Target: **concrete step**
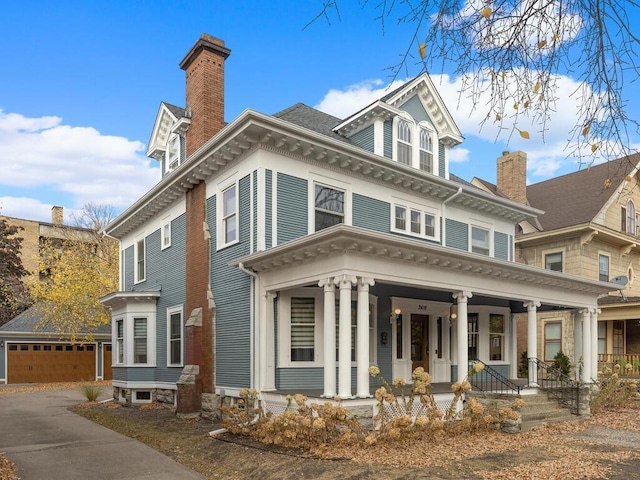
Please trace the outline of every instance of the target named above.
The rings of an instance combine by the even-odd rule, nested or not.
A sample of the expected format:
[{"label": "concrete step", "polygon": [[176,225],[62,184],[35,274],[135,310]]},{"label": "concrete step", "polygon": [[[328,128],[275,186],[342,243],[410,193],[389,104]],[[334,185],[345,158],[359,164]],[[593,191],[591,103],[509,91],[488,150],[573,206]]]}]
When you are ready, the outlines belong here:
[{"label": "concrete step", "polygon": [[553,419],[561,417],[564,417],[568,415],[572,415],[568,409],[558,408],[553,409],[543,410],[532,412],[523,410],[521,416],[523,422],[528,421],[540,420],[549,419]]},{"label": "concrete step", "polygon": [[525,421],[523,420],[521,426],[521,431],[524,432],[528,431],[537,426],[549,424],[553,423],[566,422],[580,422],[585,420],[585,418],[576,415],[568,414],[566,415],[549,419],[542,419]]}]

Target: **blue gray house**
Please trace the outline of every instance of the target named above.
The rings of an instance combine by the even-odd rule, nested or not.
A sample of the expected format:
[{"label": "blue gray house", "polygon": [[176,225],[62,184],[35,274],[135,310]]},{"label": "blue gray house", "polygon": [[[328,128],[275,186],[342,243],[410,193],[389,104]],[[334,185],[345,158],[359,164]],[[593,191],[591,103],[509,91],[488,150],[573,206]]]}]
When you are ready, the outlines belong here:
[{"label": "blue gray house", "polygon": [[338,119],[300,103],[270,116],[248,109],[227,124],[224,120],[224,61],[230,52],[222,41],[203,34],[179,66],[186,71],[186,108],[161,103],[147,152],[162,165],[163,179],[108,226],[105,232],[121,241],[121,289],[101,299],[112,309],[114,395],[122,401],[143,402],[158,398],[176,405],[178,413],[187,414],[214,408],[224,398],[237,397],[244,386],[257,389],[263,399],[274,402],[293,391],[372,406],[369,365],[378,365],[385,378],[402,377],[410,382],[412,369],[423,366],[437,383],[457,380],[466,374],[470,361],[478,358],[507,379],[517,377],[516,328],[513,313],[528,312],[528,331],[536,331],[536,311],[569,307],[596,311],[598,296],[612,290],[611,284],[527,266],[514,262],[514,225],[542,213],[532,207],[484,192],[449,173],[449,153],[464,140],[428,75],[421,75],[346,119]]}]

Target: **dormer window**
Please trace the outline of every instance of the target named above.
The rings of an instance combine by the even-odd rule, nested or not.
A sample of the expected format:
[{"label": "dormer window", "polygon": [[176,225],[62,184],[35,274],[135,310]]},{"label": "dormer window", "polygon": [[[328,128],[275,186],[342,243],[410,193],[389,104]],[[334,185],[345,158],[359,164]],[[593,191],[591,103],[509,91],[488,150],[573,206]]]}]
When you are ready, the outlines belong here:
[{"label": "dormer window", "polygon": [[406,165],[412,166],[412,146],[411,139],[412,129],[408,121],[401,119],[397,122],[397,161]]},{"label": "dormer window", "polygon": [[630,199],[627,204],[626,213],[626,233],[634,235],[636,234],[636,218],[635,205]]},{"label": "dormer window", "polygon": [[167,171],[170,172],[174,170],[179,166],[180,162],[180,135],[173,135],[170,139],[168,144],[167,153]]},{"label": "dormer window", "polygon": [[419,169],[433,174],[433,135],[431,131],[421,126],[419,130]]},{"label": "dormer window", "polygon": [[417,125],[405,111],[394,118],[393,135],[394,133],[392,158],[399,163],[433,174],[438,174],[438,166],[434,159],[438,157],[437,149],[438,145],[437,137],[432,125],[426,121],[421,121]]}]

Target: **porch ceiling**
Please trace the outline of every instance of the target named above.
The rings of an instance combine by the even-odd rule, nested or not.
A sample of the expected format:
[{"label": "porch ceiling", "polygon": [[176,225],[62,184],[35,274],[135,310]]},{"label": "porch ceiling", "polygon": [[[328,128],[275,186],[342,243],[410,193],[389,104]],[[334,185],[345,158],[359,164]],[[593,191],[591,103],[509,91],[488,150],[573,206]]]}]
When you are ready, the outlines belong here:
[{"label": "porch ceiling", "polygon": [[588,279],[454,249],[422,241],[341,224],[263,251],[229,262],[235,266],[242,265],[259,273],[268,273],[286,269],[312,262],[324,260],[340,255],[364,256],[372,259],[385,259],[399,265],[423,266],[431,270],[462,273],[467,277],[475,277],[479,280],[500,280],[519,285],[538,286],[550,289],[598,297],[618,288],[615,284]]}]

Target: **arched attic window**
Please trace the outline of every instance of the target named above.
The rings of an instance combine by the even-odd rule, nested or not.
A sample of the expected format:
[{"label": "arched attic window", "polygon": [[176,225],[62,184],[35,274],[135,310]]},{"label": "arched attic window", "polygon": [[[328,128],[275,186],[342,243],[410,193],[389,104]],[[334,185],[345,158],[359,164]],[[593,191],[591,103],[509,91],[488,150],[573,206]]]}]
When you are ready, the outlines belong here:
[{"label": "arched attic window", "polygon": [[406,119],[405,118],[397,117],[396,126],[396,155],[395,157],[398,162],[412,167],[412,152],[413,148],[412,141],[412,137],[413,123]]},{"label": "arched attic window", "polygon": [[636,216],[635,205],[630,199],[627,203],[626,214],[626,232],[632,235],[636,235]]},{"label": "arched attic window", "polygon": [[419,157],[419,169],[430,173],[434,173],[434,133],[425,122],[421,122],[418,127],[419,129],[419,141],[418,145]]}]

